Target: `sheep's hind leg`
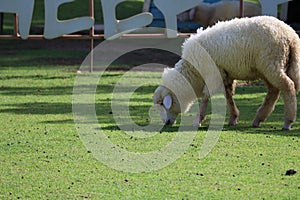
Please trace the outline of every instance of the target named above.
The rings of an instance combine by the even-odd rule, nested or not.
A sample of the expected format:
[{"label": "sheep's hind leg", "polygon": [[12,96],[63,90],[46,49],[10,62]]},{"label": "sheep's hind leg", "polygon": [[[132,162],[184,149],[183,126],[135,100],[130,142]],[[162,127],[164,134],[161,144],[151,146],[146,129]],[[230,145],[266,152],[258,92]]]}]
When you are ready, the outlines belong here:
[{"label": "sheep's hind leg", "polygon": [[255,118],[252,123],[253,127],[259,127],[261,122],[265,121],[265,120],[270,114],[274,110],[277,99],[278,100],[280,92],[279,89],[276,88],[272,86],[269,82],[265,81],[265,85],[267,86],[268,90],[267,94],[262,105],[261,105],[257,111],[256,117]]},{"label": "sheep's hind leg", "polygon": [[197,127],[201,126],[201,124],[206,118],[206,113],[207,107],[209,100],[209,98],[208,97],[204,97],[201,102],[200,107],[199,113],[197,115],[196,119],[194,121],[194,126]]},{"label": "sheep's hind leg", "polygon": [[294,86],[294,84],[289,84],[289,89],[281,92],[283,92],[284,100],[284,105],[285,119],[284,124],[282,129],[285,130],[290,130],[291,128],[292,123],[296,120],[297,105],[296,92]]},{"label": "sheep's hind leg", "polygon": [[234,100],[233,101],[233,96],[235,88],[235,86],[234,81],[230,81],[229,83],[225,83],[225,93],[227,104],[229,110],[230,116],[229,120],[228,125],[233,126],[237,125],[238,123],[239,111]]},{"label": "sheep's hind leg", "polygon": [[269,81],[273,86],[277,88],[283,93],[284,103],[284,109],[285,119],[283,127],[283,130],[290,130],[291,128],[292,123],[294,122],[296,118],[297,106],[296,92],[294,84],[294,82],[283,72],[279,74],[279,76],[274,77],[273,82]]}]

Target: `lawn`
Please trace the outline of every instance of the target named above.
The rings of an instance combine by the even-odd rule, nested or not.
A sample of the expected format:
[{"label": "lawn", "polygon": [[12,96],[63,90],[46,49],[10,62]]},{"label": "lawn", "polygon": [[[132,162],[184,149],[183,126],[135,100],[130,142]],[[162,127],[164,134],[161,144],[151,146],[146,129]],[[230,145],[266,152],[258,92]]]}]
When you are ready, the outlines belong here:
[{"label": "lawn", "polygon": [[[160,80],[161,72],[148,71],[128,72],[133,66],[144,64],[145,60],[140,60],[141,57],[152,57],[147,63],[156,62],[170,65],[176,61],[177,57],[159,52],[132,52],[130,59],[125,57],[113,62],[110,68],[102,74],[97,70],[93,73],[76,74],[89,50],[89,41],[79,40],[62,40],[58,39],[42,41],[34,40],[24,41],[20,40],[8,41],[0,40],[0,195],[0,199],[273,199],[297,199],[300,195],[300,113],[291,131],[281,131],[283,120],[283,101],[280,97],[274,112],[260,128],[255,129],[250,126],[256,110],[264,99],[265,89],[260,83],[238,87],[234,97],[241,113],[240,122],[236,127],[229,127],[225,124],[222,132],[215,146],[205,158],[200,159],[201,148],[210,122],[209,118],[195,134],[187,149],[181,152],[180,157],[173,162],[166,158],[161,162],[169,164],[160,169],[132,173],[115,169],[130,162],[123,157],[119,166],[107,164],[96,159],[94,150],[88,149],[81,130],[83,126],[93,128],[92,136],[97,139],[101,138],[101,133],[118,148],[127,152],[148,153],[162,149],[179,135],[183,137],[190,132],[178,131],[180,124],[170,127],[164,127],[160,130],[146,132],[149,137],[141,138],[139,134],[146,134],[142,131],[131,132],[118,126],[116,115],[111,106],[115,86],[121,86],[120,82],[125,75],[129,82],[129,88],[133,88],[133,84],[145,83],[130,96],[129,109],[130,116],[136,124],[143,126],[150,124],[149,110],[152,106],[152,95]],[[101,79],[97,84],[95,99],[96,124],[86,120],[81,124],[75,123],[73,91],[76,79],[81,76],[88,81],[79,86],[86,89],[80,95],[91,95],[87,82],[101,75]],[[79,0],[61,6],[59,17],[64,19],[88,14],[88,3],[84,4]],[[123,18],[139,12],[144,1],[139,0],[120,4],[118,18]],[[35,10],[32,27],[43,25],[43,1],[36,1]],[[101,23],[102,19],[99,1],[95,1],[96,23]],[[9,14],[5,19],[5,28],[8,34],[12,31],[12,18]],[[287,177],[286,171],[292,169],[297,170],[296,174]],[[118,101],[120,105],[126,105],[126,101]],[[110,155],[110,159],[118,161],[116,157]]]},{"label": "lawn", "polygon": [[[283,120],[283,103],[280,99],[272,116],[258,130],[251,127],[251,121],[265,94],[265,88],[260,85],[238,87],[235,97],[241,113],[240,124],[236,127],[229,127],[225,125],[217,143],[210,153],[204,159],[198,159],[209,122],[204,123],[197,132],[188,149],[176,160],[164,168],[148,172],[132,173],[116,170],[99,161],[93,156],[93,152],[86,148],[78,131],[80,127],[74,123],[72,108],[72,98],[74,82],[77,76],[76,72],[87,53],[84,41],[71,41],[61,44],[55,40],[44,43],[29,41],[1,41],[0,86],[0,157],[1,173],[0,199],[167,199],[297,199],[300,195],[300,153],[299,149],[300,137],[300,125],[298,119],[290,132],[281,131]],[[125,73],[135,81],[151,79],[159,81],[161,72],[131,72],[110,70],[103,74],[98,84],[95,100],[98,124],[109,139],[118,147],[131,152],[148,152],[161,149],[176,136],[179,124],[172,128],[166,126],[160,131],[149,133],[154,135],[148,138],[141,138],[128,135],[117,126],[110,105],[114,88]],[[148,111],[152,105],[152,95],[157,85],[148,83],[135,91],[130,99],[130,115],[137,124],[147,125],[149,121]],[[298,171],[295,175],[289,176],[284,175],[289,168]],[[80,74],[87,77],[99,76],[99,71],[92,74]],[[95,129],[95,134],[100,130]]]}]

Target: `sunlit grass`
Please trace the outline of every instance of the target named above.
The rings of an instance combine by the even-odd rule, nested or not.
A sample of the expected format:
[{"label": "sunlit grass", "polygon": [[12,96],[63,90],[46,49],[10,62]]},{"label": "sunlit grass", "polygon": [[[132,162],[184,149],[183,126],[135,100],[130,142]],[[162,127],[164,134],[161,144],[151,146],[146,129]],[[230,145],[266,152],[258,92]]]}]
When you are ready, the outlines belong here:
[{"label": "sunlit grass", "polygon": [[[236,127],[224,126],[223,131],[216,145],[204,159],[199,159],[202,144],[209,121],[204,123],[189,147],[182,157],[163,169],[154,172],[132,174],[114,170],[95,159],[91,153],[84,146],[75,127],[72,111],[72,96],[74,80],[76,76],[76,66],[72,67],[53,66],[42,69],[38,67],[34,68],[1,68],[0,79],[0,121],[1,125],[0,144],[1,183],[0,197],[4,199],[13,198],[30,199],[34,198],[49,199],[79,199],[83,198],[102,199],[217,199],[297,199],[300,193],[299,186],[299,173],[292,176],[285,176],[286,170],[291,169],[299,170],[299,130],[300,126],[298,120],[294,125],[293,130],[288,132],[281,131],[283,120],[283,106],[281,98],[274,112],[261,128],[255,129],[251,127],[251,121],[265,94],[265,89],[260,86],[244,86],[237,89],[235,98],[241,113],[240,124]],[[145,152],[154,151],[163,147],[171,141],[177,133],[178,123],[174,128],[166,127],[160,132],[155,133],[153,137],[143,139],[132,137],[119,129],[111,112],[111,104],[112,92],[116,82],[123,76],[125,72],[106,72],[99,83],[96,96],[96,111],[99,125],[113,143],[126,150],[134,152]],[[148,111],[152,104],[152,97],[156,84],[143,86],[134,92],[130,100],[130,115],[137,124],[148,125]],[[160,78],[160,73],[145,72],[143,77]]]}]

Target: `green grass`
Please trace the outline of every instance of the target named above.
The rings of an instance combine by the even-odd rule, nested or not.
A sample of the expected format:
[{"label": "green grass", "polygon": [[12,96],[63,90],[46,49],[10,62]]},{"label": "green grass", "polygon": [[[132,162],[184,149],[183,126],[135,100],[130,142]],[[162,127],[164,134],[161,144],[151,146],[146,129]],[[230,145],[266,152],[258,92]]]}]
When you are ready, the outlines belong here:
[{"label": "green grass", "polygon": [[[283,104],[281,98],[273,114],[260,128],[256,129],[250,127],[252,119],[265,94],[265,87],[258,86],[238,88],[235,97],[241,113],[240,124],[236,127],[225,126],[220,138],[216,145],[208,156],[203,159],[198,158],[202,142],[204,138],[208,122],[204,123],[204,128],[200,128],[190,147],[183,156],[167,167],[153,172],[132,174],[114,170],[98,161],[93,156],[84,146],[76,129],[72,112],[72,95],[74,82],[79,64],[64,66],[52,64],[46,65],[36,63],[30,66],[31,61],[22,60],[22,55],[25,51],[17,55],[4,54],[0,59],[8,58],[0,67],[0,163],[1,167],[0,176],[0,199],[137,199],[297,199],[300,195],[300,157],[299,150],[300,136],[299,131],[300,127],[299,120],[295,123],[292,131],[284,132],[280,130],[283,122]],[[110,102],[114,86],[125,72],[105,72],[99,83],[95,99],[97,117],[103,130],[114,143],[126,150],[138,152],[148,152],[162,147],[173,139],[176,133],[178,125],[173,128],[164,128],[162,132],[148,139],[132,138],[119,130],[111,113]],[[130,112],[135,122],[144,125],[148,123],[148,110],[152,105],[151,98],[156,85],[149,84],[140,88],[133,94],[130,104]],[[160,73],[148,72],[146,73],[132,74],[132,77],[160,79]],[[48,53],[52,56],[52,50],[36,50],[31,56],[43,57]],[[292,176],[284,176],[287,169],[294,169],[299,172]],[[9,58],[15,59],[16,67],[9,62]],[[58,50],[56,56],[61,55]]]},{"label": "green grass", "polygon": [[[255,129],[250,126],[256,110],[261,103],[265,94],[265,88],[259,85],[242,87],[237,88],[235,98],[241,113],[240,122],[237,127],[224,126],[221,136],[211,153],[203,159],[199,159],[199,154],[209,121],[205,122],[183,156],[165,168],[151,172],[137,173],[128,173],[115,170],[96,160],[91,152],[85,148],[75,125],[72,110],[72,96],[76,72],[89,50],[88,41],[65,41],[58,44],[54,41],[6,41],[0,40],[0,181],[0,199],[273,199],[297,199],[300,195],[300,132],[300,112],[291,132],[280,131],[283,121],[283,103],[280,99],[274,112],[261,128]],[[166,127],[151,138],[141,139],[129,136],[119,129],[111,113],[111,104],[112,92],[117,82],[124,75],[124,71],[111,71],[104,74],[99,83],[95,99],[97,118],[103,130],[110,140],[123,149],[134,152],[149,152],[163,147],[175,137],[178,127]],[[138,124],[146,126],[149,122],[148,110],[152,105],[152,97],[156,84],[148,84],[135,91],[130,100],[130,111],[132,119]],[[132,73],[133,80],[160,79],[160,73],[152,72]],[[292,176],[285,176],[285,171],[293,168],[298,172]],[[114,67],[121,68],[128,63],[116,63]],[[43,24],[43,21],[35,20],[34,24]],[[65,17],[73,16],[77,11]]]}]

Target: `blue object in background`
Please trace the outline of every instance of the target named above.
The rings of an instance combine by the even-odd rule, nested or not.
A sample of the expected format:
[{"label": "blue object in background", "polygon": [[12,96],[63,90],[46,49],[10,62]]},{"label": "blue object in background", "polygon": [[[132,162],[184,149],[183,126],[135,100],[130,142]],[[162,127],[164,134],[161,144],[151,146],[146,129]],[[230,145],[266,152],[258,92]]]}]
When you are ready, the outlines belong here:
[{"label": "blue object in background", "polygon": [[[153,2],[152,0],[150,4],[149,12],[151,12],[153,16],[153,20],[151,24],[148,26],[153,27],[159,27],[163,28],[165,27],[165,23],[164,16],[161,11],[157,8]],[[201,27],[202,27],[202,25],[192,21],[186,21],[184,22],[178,23],[178,30],[183,32],[194,31]],[[205,0],[202,2],[207,3],[216,3],[221,1],[223,0]],[[228,1],[240,1],[238,0],[225,0]]]},{"label": "blue object in background", "polygon": [[155,5],[152,1],[150,4],[149,12],[151,12],[153,16],[153,20],[151,24],[148,26],[153,27],[165,27],[164,15],[162,13]]},{"label": "blue object in background", "polygon": [[[165,28],[165,22],[163,13],[157,8],[153,2],[151,2],[150,5],[149,12],[151,12],[153,16],[153,20],[151,24],[148,26],[153,27],[158,27]],[[193,32],[199,28],[202,27],[201,25],[195,22],[191,21],[187,21],[179,23],[178,24],[177,26],[179,31],[184,32]]]},{"label": "blue object in background", "polygon": [[202,2],[207,3],[215,3],[220,1],[222,0],[205,0]]},{"label": "blue object in background", "polygon": [[181,32],[195,32],[198,28],[202,27],[202,25],[198,23],[191,21],[184,21],[186,22],[182,22],[178,23],[178,30]]},{"label": "blue object in background", "polygon": [[[202,2],[207,3],[216,3],[221,1],[223,0],[205,0]],[[239,1],[237,0],[225,0],[228,1]]]}]

